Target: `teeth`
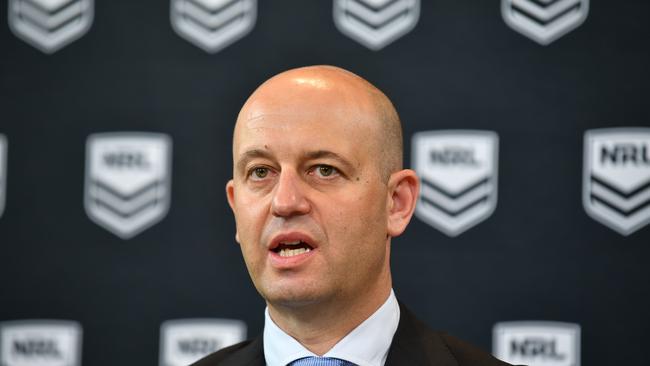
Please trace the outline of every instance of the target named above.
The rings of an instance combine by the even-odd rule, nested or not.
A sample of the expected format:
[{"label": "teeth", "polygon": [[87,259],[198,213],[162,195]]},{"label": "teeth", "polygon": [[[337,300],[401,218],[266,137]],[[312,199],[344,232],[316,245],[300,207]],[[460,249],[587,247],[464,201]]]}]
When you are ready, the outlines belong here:
[{"label": "teeth", "polygon": [[289,257],[298,255],[309,252],[312,249],[306,248],[302,248],[294,249],[282,248],[279,253],[281,257]]},{"label": "teeth", "polygon": [[299,240],[295,240],[297,241],[283,242],[282,243],[282,244],[289,245],[296,245],[300,244],[301,241]]}]

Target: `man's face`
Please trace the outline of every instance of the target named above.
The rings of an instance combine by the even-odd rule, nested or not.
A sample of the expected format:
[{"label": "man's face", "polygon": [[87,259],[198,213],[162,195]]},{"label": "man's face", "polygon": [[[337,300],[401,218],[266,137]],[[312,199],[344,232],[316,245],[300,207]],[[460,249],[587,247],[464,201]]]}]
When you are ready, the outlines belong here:
[{"label": "man's face", "polygon": [[361,295],[374,286],[390,286],[387,223],[388,189],[380,168],[379,133],[374,106],[360,90],[322,80],[305,78],[277,81],[257,91],[242,110],[235,131],[233,147],[234,168],[233,179],[227,186],[228,198],[236,219],[237,235],[247,267],[257,289],[269,303],[290,306],[340,299]]}]

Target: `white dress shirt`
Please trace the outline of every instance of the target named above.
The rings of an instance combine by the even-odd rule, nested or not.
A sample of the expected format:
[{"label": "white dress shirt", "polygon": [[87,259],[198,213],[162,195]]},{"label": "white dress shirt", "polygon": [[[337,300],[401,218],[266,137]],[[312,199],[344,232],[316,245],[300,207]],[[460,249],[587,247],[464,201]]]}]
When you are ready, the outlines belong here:
[{"label": "white dress shirt", "polygon": [[[360,366],[383,366],[387,357],[388,351],[399,322],[400,314],[399,306],[392,289],[389,297],[379,309],[342,339],[321,357],[329,357],[343,359]],[[265,311],[265,323],[263,335],[263,346],[267,366],[285,366],[296,359],[313,356],[318,356],[311,352],[277,326],[269,316],[268,306]]]}]

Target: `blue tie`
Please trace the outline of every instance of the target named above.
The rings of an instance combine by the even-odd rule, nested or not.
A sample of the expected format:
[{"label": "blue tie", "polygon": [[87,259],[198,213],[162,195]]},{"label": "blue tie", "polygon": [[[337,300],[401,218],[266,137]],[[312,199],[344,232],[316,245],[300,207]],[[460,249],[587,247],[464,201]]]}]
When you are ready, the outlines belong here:
[{"label": "blue tie", "polygon": [[324,357],[305,357],[307,358],[302,358],[294,361],[286,366],[356,366],[352,363],[341,359],[336,358]]}]

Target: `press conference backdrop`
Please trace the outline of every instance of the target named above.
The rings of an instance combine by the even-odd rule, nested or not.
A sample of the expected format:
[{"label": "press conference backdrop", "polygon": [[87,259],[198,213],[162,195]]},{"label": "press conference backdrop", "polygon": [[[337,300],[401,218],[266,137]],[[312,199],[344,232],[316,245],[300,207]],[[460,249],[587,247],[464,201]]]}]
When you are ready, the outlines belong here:
[{"label": "press conference backdrop", "polygon": [[415,216],[406,232],[392,242],[392,263],[396,295],[433,328],[446,330],[512,362],[549,366],[648,365],[650,251],[650,66],[650,5],[644,1],[532,0],[284,0],[173,0],[169,1],[7,0],[0,7],[0,255],[0,364],[11,366],[58,365],[184,365],[206,353],[262,331],[264,304],[250,283],[235,237],[235,225],[224,195],[224,185],[231,175],[231,132],[240,106],[259,83],[284,69],[313,64],[336,64],[367,78],[390,96],[402,117],[405,136],[405,165],[418,171],[423,183]]}]

